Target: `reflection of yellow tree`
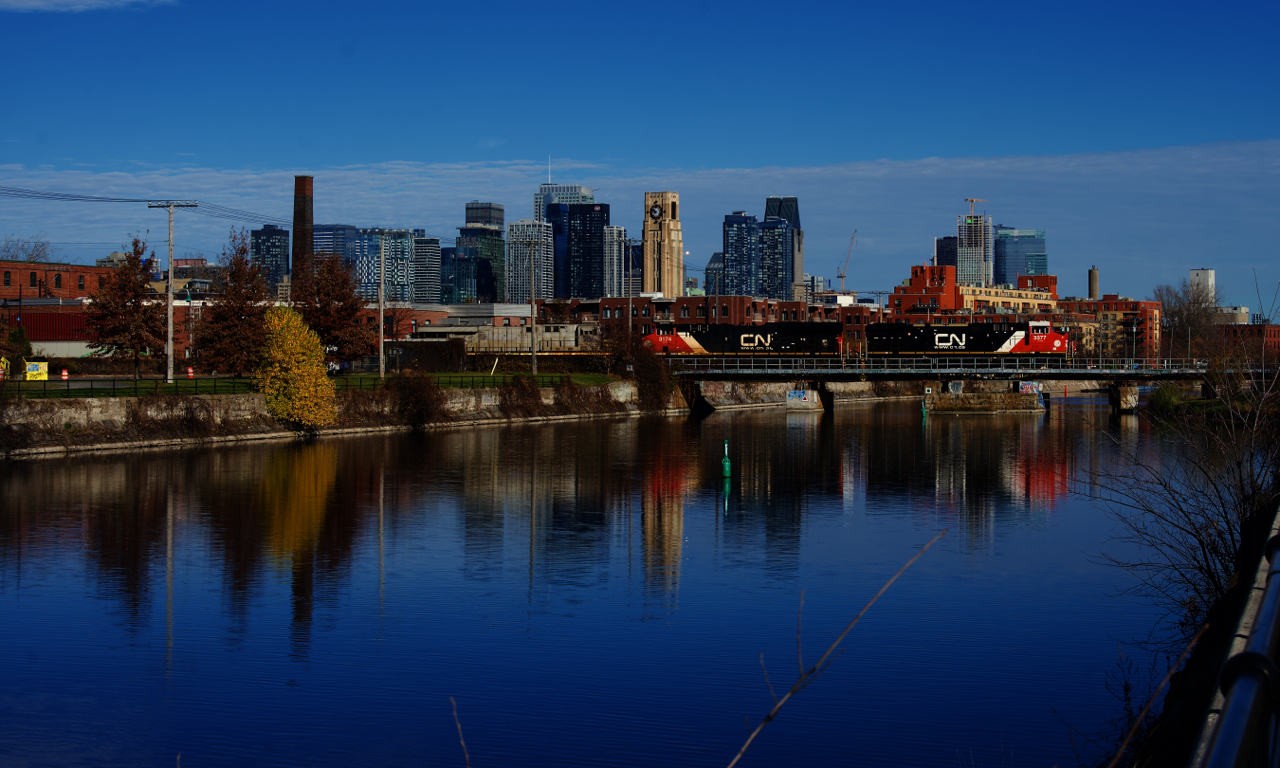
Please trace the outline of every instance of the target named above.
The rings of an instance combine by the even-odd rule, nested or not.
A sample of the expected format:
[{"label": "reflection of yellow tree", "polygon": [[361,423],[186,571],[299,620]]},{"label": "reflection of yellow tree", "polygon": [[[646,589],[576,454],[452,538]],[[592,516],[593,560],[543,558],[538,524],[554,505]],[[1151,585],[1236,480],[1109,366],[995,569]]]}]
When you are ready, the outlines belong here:
[{"label": "reflection of yellow tree", "polygon": [[338,460],[338,447],[330,442],[322,442],[301,447],[295,451],[278,451],[273,453],[261,478],[259,495],[261,513],[266,523],[268,548],[278,562],[290,561],[296,554],[313,548],[323,527],[329,498],[335,483]]}]

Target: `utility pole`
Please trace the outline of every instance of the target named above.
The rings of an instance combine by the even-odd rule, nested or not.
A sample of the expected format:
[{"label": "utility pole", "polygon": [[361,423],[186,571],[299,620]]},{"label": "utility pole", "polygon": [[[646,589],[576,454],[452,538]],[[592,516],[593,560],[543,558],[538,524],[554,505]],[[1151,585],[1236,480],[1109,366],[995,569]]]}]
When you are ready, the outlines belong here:
[{"label": "utility pole", "polygon": [[[627,238],[625,242],[627,250],[624,256],[624,260],[627,266],[626,270],[628,307],[627,310],[627,321],[628,339],[632,332],[632,322],[633,304],[632,300],[633,292],[633,266],[631,258],[632,250],[635,246],[643,244],[643,239],[639,238]],[[641,271],[643,275],[643,266]]]},{"label": "utility pole", "polygon": [[527,249],[530,264],[529,277],[530,281],[529,292],[530,320],[530,339],[531,375],[537,377],[536,351],[537,347],[536,332],[536,264],[534,254],[534,249],[541,246],[541,239],[536,240],[529,238],[523,241]]},{"label": "utility pole", "polygon": [[385,379],[385,352],[384,348],[385,340],[385,299],[384,295],[385,271],[385,245],[384,234],[379,233],[379,272],[378,295],[378,342],[379,364],[379,379]]},{"label": "utility pole", "polygon": [[173,252],[174,208],[198,208],[198,201],[152,201],[148,203],[148,208],[168,208],[168,255],[166,281],[167,326],[166,333],[166,383],[172,384],[174,380],[173,347],[173,302],[174,298],[173,287]]}]

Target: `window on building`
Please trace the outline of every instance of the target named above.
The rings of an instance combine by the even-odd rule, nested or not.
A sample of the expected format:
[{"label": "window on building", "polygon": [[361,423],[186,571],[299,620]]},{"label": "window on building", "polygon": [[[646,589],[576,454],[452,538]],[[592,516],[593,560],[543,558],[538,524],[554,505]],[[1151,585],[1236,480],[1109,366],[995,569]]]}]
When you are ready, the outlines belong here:
[{"label": "window on building", "polygon": [[602,311],[602,318],[607,319],[611,318],[611,310],[608,308],[604,308]]},{"label": "window on building", "polygon": [[729,316],[729,305],[722,305],[721,310],[722,316],[727,317]]},{"label": "window on building", "polygon": [[650,330],[650,325],[645,323],[642,327],[642,335],[649,335],[651,331]]},{"label": "window on building", "polygon": [[85,277],[81,274],[78,278],[78,284],[77,286],[79,290],[85,290]]},{"label": "window on building", "polygon": [[705,318],[706,314],[706,308],[703,306],[698,306],[696,312],[696,317],[701,318]]},{"label": "window on building", "polygon": [[37,287],[38,282],[37,273],[33,271],[29,274],[30,287],[34,288]]},{"label": "window on building", "polygon": [[98,288],[101,289],[105,287],[105,277],[100,275],[98,278]]},{"label": "window on building", "polygon": [[641,313],[643,317],[650,317],[650,307],[646,306],[642,308]]},{"label": "window on building", "polygon": [[3,284],[6,288],[11,286],[11,274],[8,270],[3,273]]},{"label": "window on building", "polygon": [[503,326],[506,327],[510,327],[511,325],[511,319],[509,318],[504,318],[503,321]]},{"label": "window on building", "polygon": [[713,305],[710,310],[711,314],[711,317],[717,317],[718,313],[718,309],[717,306]]},{"label": "window on building", "polygon": [[62,274],[56,274],[54,282],[55,284],[54,288],[62,289]]},{"label": "window on building", "polygon": [[632,317],[636,317],[638,313],[638,307],[634,306],[632,306]]},{"label": "window on building", "polygon": [[680,311],[680,317],[685,318],[689,318],[689,307],[686,305],[682,305]]}]

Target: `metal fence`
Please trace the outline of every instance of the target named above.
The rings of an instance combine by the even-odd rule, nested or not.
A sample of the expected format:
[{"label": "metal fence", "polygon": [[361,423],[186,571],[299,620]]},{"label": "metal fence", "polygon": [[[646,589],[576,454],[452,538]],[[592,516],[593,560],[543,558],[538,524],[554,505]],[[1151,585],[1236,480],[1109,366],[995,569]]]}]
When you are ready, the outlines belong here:
[{"label": "metal fence", "polygon": [[1277,664],[1280,647],[1280,581],[1274,578],[1280,571],[1276,558],[1280,538],[1274,537],[1267,544],[1265,557],[1269,562],[1264,593],[1253,620],[1252,630],[1243,651],[1228,658],[1220,674],[1220,684],[1224,697],[1221,713],[1199,766],[1203,768],[1241,768],[1256,766],[1275,766],[1280,758],[1280,729],[1278,725],[1277,691],[1280,687],[1280,668]]},{"label": "metal fence", "polygon": [[33,381],[11,380],[0,383],[0,397],[51,398],[128,397],[155,395],[238,394],[252,391],[252,379],[244,377],[229,377],[210,376],[191,379],[177,379],[169,385],[162,378],[88,378],[70,377],[65,380],[57,378]]},{"label": "metal fence", "polygon": [[666,359],[673,364],[679,363],[686,373],[754,373],[826,372],[830,373],[897,372],[917,374],[948,372],[964,373],[1013,372],[1043,373],[1054,371],[1097,374],[1141,374],[1192,375],[1205,372],[1208,366],[1204,361],[1191,359],[1099,359],[1085,360],[1026,356],[982,357],[956,356],[917,358],[888,356],[859,359],[830,356],[777,356],[765,354],[745,354],[726,356],[671,356]]}]

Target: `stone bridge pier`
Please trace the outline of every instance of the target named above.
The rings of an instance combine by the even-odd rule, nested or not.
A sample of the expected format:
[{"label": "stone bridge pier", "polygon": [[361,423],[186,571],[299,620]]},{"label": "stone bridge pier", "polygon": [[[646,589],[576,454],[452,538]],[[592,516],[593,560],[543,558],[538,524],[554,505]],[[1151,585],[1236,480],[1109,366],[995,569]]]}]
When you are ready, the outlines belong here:
[{"label": "stone bridge pier", "polygon": [[1114,381],[1107,387],[1112,411],[1118,413],[1134,412],[1138,406],[1139,390],[1137,383],[1129,381]]}]

